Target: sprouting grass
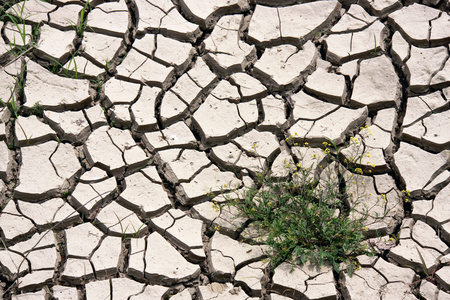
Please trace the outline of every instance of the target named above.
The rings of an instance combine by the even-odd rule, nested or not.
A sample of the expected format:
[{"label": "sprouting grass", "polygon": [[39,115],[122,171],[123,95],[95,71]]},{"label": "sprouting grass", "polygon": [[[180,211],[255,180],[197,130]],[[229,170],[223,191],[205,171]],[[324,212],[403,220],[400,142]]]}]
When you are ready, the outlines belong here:
[{"label": "sprouting grass", "polygon": [[55,74],[59,74],[65,77],[70,78],[77,79],[79,76],[78,68],[76,60],[76,56],[78,52],[78,50],[73,52],[71,56],[66,67],[63,66],[61,62],[54,58],[49,56],[46,57],[54,63],[49,68],[48,66],[49,71],[50,71]]},{"label": "sprouting grass", "polygon": [[[28,16],[24,16],[25,5],[26,1],[17,4],[17,10],[14,6],[10,9],[12,9],[14,13],[13,14],[9,13],[5,14],[6,19],[7,19],[13,23],[19,34],[21,38],[22,45],[26,45],[26,34],[27,36],[26,30],[26,26],[25,21],[27,17]],[[16,41],[13,41],[13,44],[16,44]]]},{"label": "sprouting grass", "polygon": [[[13,40],[9,42],[10,49],[9,52],[16,56],[20,56],[29,51],[36,46],[35,40],[36,41],[39,29],[39,26],[33,25],[35,26],[27,25],[26,21],[31,15],[26,13],[25,7],[26,1],[22,1],[12,6],[7,9],[8,5],[4,5],[2,8],[2,13],[1,19],[5,22],[11,22],[13,25],[13,27],[17,32],[21,40],[16,40],[16,35],[14,34]],[[31,30],[27,30],[28,26],[31,26]],[[30,41],[27,39],[30,38]]]},{"label": "sprouting grass", "polygon": [[138,238],[140,234],[142,229],[145,225],[146,224],[141,224],[141,225],[137,230],[135,227],[133,223],[129,222],[129,224],[125,227],[123,227],[122,221],[118,216],[116,213],[114,213],[117,219],[121,230],[122,238],[123,241],[127,240],[129,233],[126,232],[128,231],[130,224],[133,228],[134,232],[130,233],[133,238]]},{"label": "sprouting grass", "polygon": [[374,35],[374,48],[373,52],[370,53],[374,56],[377,56],[377,45],[376,36],[374,33],[373,37]]},{"label": "sprouting grass", "polygon": [[16,100],[15,99],[15,89],[9,87],[11,95],[9,100],[6,102],[2,99],[0,99],[0,103],[1,103],[3,107],[5,107],[9,108],[13,115],[16,120],[18,117],[18,113],[20,106],[21,105],[18,105]]},{"label": "sprouting grass", "polygon": [[0,105],[9,109],[13,117],[15,125],[20,127],[20,128],[23,133],[28,144],[30,140],[26,133],[24,129],[18,121],[19,116],[19,112],[22,106],[21,107],[20,101],[15,96],[23,94],[24,84],[23,79],[24,81],[25,65],[19,75],[15,79],[15,83],[14,87],[9,87],[10,91],[10,98],[6,101],[0,98]]},{"label": "sprouting grass", "polygon": [[[361,175],[362,171],[359,167],[352,171],[349,165],[343,165],[338,159],[340,149],[331,141],[323,143],[322,158],[313,153],[313,162],[308,165],[304,165],[308,154],[309,146],[301,147],[295,144],[291,149],[297,152],[299,159],[298,163],[286,162],[286,170],[290,170],[285,178],[273,178],[267,171],[263,171],[258,175],[255,187],[247,187],[243,190],[236,191],[237,196],[226,196],[227,201],[226,205],[235,206],[239,211],[239,215],[248,219],[252,225],[258,232],[256,242],[260,242],[270,247],[268,254],[271,260],[271,267],[275,268],[280,264],[285,261],[295,264],[302,265],[309,261],[317,265],[330,264],[337,272],[344,266],[351,277],[355,269],[360,268],[355,256],[363,254],[371,255],[375,253],[364,241],[367,221],[371,210],[364,211],[359,217],[355,217],[355,210],[364,200],[365,195],[354,195],[349,192],[350,188],[354,183],[352,179],[353,175]],[[353,163],[357,163],[362,157],[364,153],[354,159]]]},{"label": "sprouting grass", "polygon": [[80,22],[76,23],[70,20],[68,20],[71,25],[79,38],[82,38],[84,31],[87,25],[87,15],[90,9],[91,9],[91,5],[89,1],[86,1],[86,2],[83,8],[81,9],[79,17],[79,21]]}]

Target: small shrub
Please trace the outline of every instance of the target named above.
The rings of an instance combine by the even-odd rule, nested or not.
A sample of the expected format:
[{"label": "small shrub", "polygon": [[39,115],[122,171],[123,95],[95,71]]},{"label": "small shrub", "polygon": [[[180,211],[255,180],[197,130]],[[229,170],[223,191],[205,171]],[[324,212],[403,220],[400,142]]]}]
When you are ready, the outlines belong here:
[{"label": "small shrub", "polygon": [[285,261],[301,265],[309,261],[317,265],[330,264],[339,272],[342,262],[351,276],[359,266],[355,257],[362,254],[373,254],[372,250],[363,241],[370,209],[361,213],[360,208],[365,196],[361,194],[354,195],[355,187],[350,190],[351,185],[355,184],[354,177],[363,174],[362,170],[359,166],[364,153],[349,161],[345,160],[345,166],[338,160],[339,150],[334,143],[324,142],[324,148],[320,151],[309,148],[306,142],[306,147],[299,147],[290,137],[286,140],[293,145],[298,162],[284,162],[287,170],[286,176],[275,178],[266,171],[259,174],[256,187],[247,187],[242,190],[236,190],[237,197],[226,195],[227,205],[237,206],[240,215],[249,219],[253,228],[257,228],[258,234],[257,240],[264,242],[270,249],[268,253],[272,269]]}]

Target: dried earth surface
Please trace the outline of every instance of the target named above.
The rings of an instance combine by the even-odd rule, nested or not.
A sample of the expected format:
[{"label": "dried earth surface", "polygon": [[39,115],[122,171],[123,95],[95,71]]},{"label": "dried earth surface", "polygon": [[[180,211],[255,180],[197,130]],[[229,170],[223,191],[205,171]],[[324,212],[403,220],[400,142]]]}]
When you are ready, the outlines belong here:
[{"label": "dried earth surface", "polygon": [[[402,1],[398,0],[349,1],[241,0],[121,0],[113,2],[51,1],[30,0],[25,2],[3,3],[0,45],[0,196],[0,294],[5,299],[179,299],[273,299],[334,299],[439,300],[450,299],[450,27],[449,2],[445,0]],[[296,142],[318,152],[328,137],[350,156],[352,141],[358,141],[371,156],[359,162],[363,174],[354,175],[368,193],[367,204],[375,204],[380,197],[384,199],[380,212],[386,217],[368,224],[366,236],[379,255],[357,257],[361,266],[351,278],[346,271],[337,272],[330,267],[307,265],[293,268],[286,262],[271,271],[268,266],[265,246],[253,243],[243,235],[252,231],[246,219],[236,219],[236,210],[217,207],[227,189],[253,185],[258,165],[267,164],[275,176],[281,176],[287,162],[295,161],[290,144],[285,141],[292,134]]]}]

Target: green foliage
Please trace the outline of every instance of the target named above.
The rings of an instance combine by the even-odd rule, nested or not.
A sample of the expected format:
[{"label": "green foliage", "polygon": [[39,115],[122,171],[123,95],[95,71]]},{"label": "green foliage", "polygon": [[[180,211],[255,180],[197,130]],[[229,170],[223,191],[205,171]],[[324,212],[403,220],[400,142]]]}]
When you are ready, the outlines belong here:
[{"label": "green foliage", "polygon": [[[413,286],[423,281],[424,280],[426,280],[430,282],[435,285],[436,285],[435,276],[435,272],[439,269],[437,268],[436,268],[430,273],[427,266],[424,258],[419,250],[417,246],[415,247],[421,261],[421,268],[424,275],[424,278],[422,274],[421,277],[423,277],[418,280],[411,283],[410,286]],[[415,271],[417,270],[413,267],[411,266],[407,266],[410,268]]]},{"label": "green foliage", "polygon": [[[24,55],[35,47],[36,47],[36,42],[39,31],[39,26],[35,25],[31,26],[31,32],[27,32],[27,26],[26,21],[31,15],[26,13],[25,7],[26,1],[22,1],[14,5],[4,4],[2,7],[2,14],[1,19],[5,22],[11,22],[13,25],[13,27],[17,32],[21,40],[16,40],[16,37],[14,36],[13,40],[9,42],[10,50],[8,51],[17,57]],[[31,41],[27,43],[27,37],[31,37]]]},{"label": "green foliage", "polygon": [[[129,224],[125,227],[123,226],[122,221],[118,216],[116,213],[114,213],[118,221],[118,223],[120,227],[122,236],[122,240],[124,241],[130,238],[129,236],[130,234],[132,238],[138,238],[140,235],[142,230],[145,225],[146,224],[141,224],[141,225],[137,230],[133,224],[134,223],[129,222]],[[132,226],[134,232],[130,233],[127,233],[128,230],[130,225]]]},{"label": "green foliage", "polygon": [[79,17],[79,21],[80,22],[76,23],[70,20],[68,20],[71,24],[76,33],[79,38],[82,38],[84,31],[87,25],[87,14],[90,10],[91,9],[91,5],[89,1],[87,1],[82,9],[81,9]]},{"label": "green foliage", "polygon": [[49,71],[55,74],[59,74],[64,77],[76,79],[79,78],[78,67],[76,61],[76,56],[78,52],[78,50],[73,53],[72,54],[68,62],[66,67],[65,67],[56,59],[52,57],[48,56],[46,57],[54,63],[52,65],[48,67]]},{"label": "green foliage", "polygon": [[[26,45],[26,35],[27,37],[25,19],[26,21],[27,16],[24,16],[25,6],[26,1],[17,4],[17,10],[14,6],[10,9],[12,9],[13,13],[6,13],[5,16],[5,20],[8,20],[12,22],[17,30],[21,38],[21,41],[22,45]],[[13,41],[14,46],[16,43],[16,41]]]},{"label": "green foliage", "polygon": [[[351,277],[354,270],[360,267],[355,257],[362,254],[373,254],[372,250],[363,242],[366,223],[369,213],[368,209],[363,213],[355,213],[355,209],[364,199],[363,195],[355,195],[350,192],[350,186],[356,182],[351,178],[363,173],[360,168],[348,172],[349,166],[345,166],[338,161],[339,150],[335,144],[324,142],[324,148],[321,155],[313,154],[308,154],[309,147],[300,147],[294,144],[293,150],[297,150],[300,160],[296,164],[285,162],[288,171],[288,176],[281,178],[272,177],[268,172],[263,172],[258,175],[258,181],[255,187],[247,187],[242,191],[236,191],[238,197],[227,196],[227,205],[238,207],[239,215],[247,218],[258,232],[258,240],[269,246],[269,253],[272,269],[285,261],[301,265],[309,261],[319,265],[328,264],[333,266],[335,270],[339,271],[343,262]],[[302,164],[311,164],[306,167]]]},{"label": "green foliage", "polygon": [[374,56],[377,56],[377,45],[376,36],[374,33],[373,37],[374,35],[374,51],[370,53]]},{"label": "green foliage", "polygon": [[0,103],[2,106],[3,107],[8,107],[11,112],[16,119],[18,118],[18,113],[20,106],[21,105],[18,105],[16,100],[14,99],[16,98],[14,92],[15,94],[15,89],[12,89],[11,87],[9,88],[11,93],[10,99],[6,103],[4,100],[0,99]]},{"label": "green foliage", "polygon": [[418,249],[417,246],[415,247],[417,251],[420,258],[422,265],[421,265],[423,272],[427,275],[425,276],[430,277],[430,274],[429,274],[427,266],[423,257],[421,253]]}]

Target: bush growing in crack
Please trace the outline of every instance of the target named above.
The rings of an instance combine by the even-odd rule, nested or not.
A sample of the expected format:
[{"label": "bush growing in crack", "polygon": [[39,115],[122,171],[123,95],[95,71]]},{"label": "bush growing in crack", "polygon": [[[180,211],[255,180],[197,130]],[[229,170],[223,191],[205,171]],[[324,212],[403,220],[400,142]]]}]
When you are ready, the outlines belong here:
[{"label": "bush growing in crack", "polygon": [[[368,218],[374,206],[369,207],[363,202],[367,196],[364,189],[358,187],[354,177],[365,174],[359,166],[365,154],[355,155],[351,160],[339,161],[340,148],[332,141],[324,142],[322,149],[311,149],[307,142],[302,147],[294,142],[294,135],[285,139],[292,147],[294,157],[298,157],[298,162],[285,161],[286,175],[275,179],[265,167],[258,174],[255,187],[246,187],[225,196],[226,200],[219,209],[226,205],[238,208],[239,216],[247,218],[251,226],[257,233],[249,240],[269,246],[268,256],[271,260],[270,264],[273,269],[285,261],[294,264],[302,265],[309,261],[317,265],[331,264],[335,271],[347,270],[350,276],[360,267],[356,259],[360,254],[374,255],[375,251],[365,242],[367,226],[382,219],[387,213]],[[377,206],[381,206],[385,195],[380,195]],[[356,143],[352,138],[349,143]],[[256,152],[256,142],[253,147]]]}]

